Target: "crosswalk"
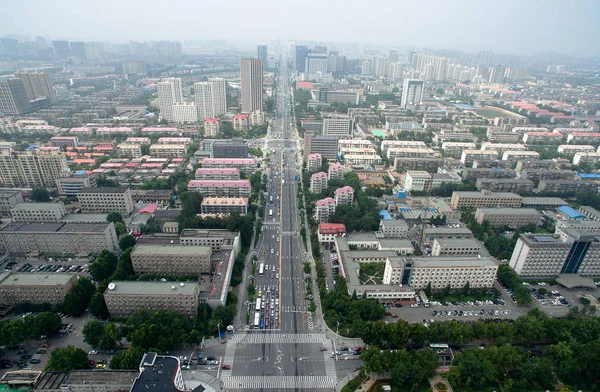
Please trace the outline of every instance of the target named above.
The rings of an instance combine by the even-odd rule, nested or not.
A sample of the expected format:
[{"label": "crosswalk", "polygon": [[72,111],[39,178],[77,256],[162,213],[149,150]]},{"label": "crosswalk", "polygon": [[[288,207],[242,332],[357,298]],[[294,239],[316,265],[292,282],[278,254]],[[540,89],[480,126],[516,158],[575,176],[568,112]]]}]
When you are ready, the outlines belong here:
[{"label": "crosswalk", "polygon": [[[328,340],[324,334],[315,333],[301,334],[283,334],[279,333],[275,334],[253,333],[236,333],[230,341],[230,342],[238,344],[242,343],[245,344],[266,344],[270,343],[277,344],[293,344],[297,343],[314,344],[324,344],[328,342]],[[235,344],[229,344],[227,348],[229,351],[229,346],[235,347]],[[226,358],[227,356],[227,350],[226,352]]]},{"label": "crosswalk", "polygon": [[[331,360],[330,359],[330,350],[323,352],[323,356],[325,365],[326,372],[326,376],[331,378],[336,379],[337,377],[335,366],[335,362]],[[328,348],[331,348],[330,344]]]},{"label": "crosswalk", "polygon": [[[222,363],[225,364],[231,364],[234,362],[235,352],[235,344],[227,344],[225,352]],[[223,369],[221,374],[221,378],[230,377],[232,373],[231,369],[227,370]]]},{"label": "crosswalk", "polygon": [[240,376],[236,377],[223,378],[224,386],[225,389],[251,389],[255,390],[264,389],[295,389],[299,388],[308,389],[316,389],[333,388],[336,383],[336,379],[328,376]]}]

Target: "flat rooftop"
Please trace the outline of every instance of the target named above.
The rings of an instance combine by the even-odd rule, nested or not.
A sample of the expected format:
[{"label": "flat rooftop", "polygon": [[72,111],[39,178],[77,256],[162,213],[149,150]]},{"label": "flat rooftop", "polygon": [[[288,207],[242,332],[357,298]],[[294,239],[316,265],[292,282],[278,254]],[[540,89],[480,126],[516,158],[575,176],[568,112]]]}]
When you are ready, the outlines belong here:
[{"label": "flat rooftop", "polygon": [[5,275],[0,275],[0,286],[43,286],[66,285],[72,278],[75,274],[73,273],[50,273],[46,274],[42,273],[8,273]]},{"label": "flat rooftop", "polygon": [[125,295],[193,295],[200,290],[197,282],[182,282],[142,281],[114,281],[115,286],[114,289],[107,289],[104,293],[104,295],[120,294]]},{"label": "flat rooftop", "polygon": [[373,241],[377,241],[376,235],[373,233],[358,233],[354,232],[352,233],[347,235],[347,241],[350,242]]},{"label": "flat rooftop", "polygon": [[493,192],[485,193],[474,191],[454,191],[453,194],[458,194],[456,195],[460,197],[477,198],[490,198],[495,197],[502,198],[523,199],[520,195],[514,193],[508,192]]},{"label": "flat rooftop", "polygon": [[383,239],[379,239],[380,246],[385,249],[396,248],[412,248],[412,242],[407,238],[381,238]]},{"label": "flat rooftop", "polygon": [[382,220],[382,224],[383,224],[388,227],[408,227],[408,223],[404,220],[400,219],[388,219],[386,220]]},{"label": "flat rooftop", "polygon": [[175,357],[157,356],[155,355],[152,359],[152,365],[146,364],[131,388],[130,392],[145,392],[149,391],[172,392],[178,392],[178,389],[174,385],[173,381],[180,362]]},{"label": "flat rooftop", "polygon": [[43,372],[34,390],[50,390],[59,389],[63,386],[85,385],[89,389],[92,385],[101,386],[107,385],[116,386],[132,386],[138,374],[138,371],[130,370],[114,370],[94,369],[92,370],[79,370],[68,372]]},{"label": "flat rooftop", "polygon": [[211,255],[211,246],[197,246],[191,245],[187,246],[172,244],[141,244],[135,246],[131,255],[197,255]]},{"label": "flat rooftop", "polygon": [[79,193],[102,194],[121,193],[125,193],[130,188],[124,187],[87,187],[82,189]]},{"label": "flat rooftop", "polygon": [[106,219],[109,214],[82,214],[76,213],[78,214],[67,214],[59,220],[62,222],[73,223],[88,223],[92,222],[101,223],[107,223]]},{"label": "flat rooftop", "polygon": [[441,246],[448,247],[461,247],[476,248],[480,248],[479,243],[471,238],[439,238],[435,239]]},{"label": "flat rooftop", "polygon": [[530,208],[477,208],[485,214],[489,214],[512,215],[532,215],[536,214],[539,215],[539,213],[536,209]]},{"label": "flat rooftop", "polygon": [[477,258],[479,257],[423,257],[421,258],[406,258],[406,262],[413,262],[413,267],[418,267],[422,268],[429,267],[482,267],[497,266],[496,262],[490,258],[486,257]]},{"label": "flat rooftop", "polygon": [[2,198],[9,197],[21,192],[22,191],[16,190],[0,190],[0,198]]}]

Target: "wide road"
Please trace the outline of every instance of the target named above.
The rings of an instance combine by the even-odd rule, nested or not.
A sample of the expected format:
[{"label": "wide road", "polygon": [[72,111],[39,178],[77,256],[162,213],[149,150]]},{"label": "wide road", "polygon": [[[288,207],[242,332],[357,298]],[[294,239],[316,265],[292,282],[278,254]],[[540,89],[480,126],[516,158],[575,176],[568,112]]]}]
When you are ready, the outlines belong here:
[{"label": "wide road", "polygon": [[[299,209],[297,197],[297,186],[294,178],[301,163],[295,162],[296,141],[290,131],[291,113],[291,98],[286,60],[282,59],[280,68],[277,92],[277,116],[272,125],[273,139],[268,142],[271,158],[267,173],[270,180],[268,187],[262,233],[257,244],[258,261],[253,281],[256,288],[256,301],[247,305],[250,322],[245,330],[237,331],[227,345],[222,364],[233,366],[220,372],[225,389],[254,391],[261,390],[324,390],[331,391],[336,383],[335,361],[331,358],[333,343],[314,327],[312,316],[307,310],[308,304],[306,298],[303,267],[304,251],[301,243]],[[262,262],[264,271],[262,275],[258,272]]]}]

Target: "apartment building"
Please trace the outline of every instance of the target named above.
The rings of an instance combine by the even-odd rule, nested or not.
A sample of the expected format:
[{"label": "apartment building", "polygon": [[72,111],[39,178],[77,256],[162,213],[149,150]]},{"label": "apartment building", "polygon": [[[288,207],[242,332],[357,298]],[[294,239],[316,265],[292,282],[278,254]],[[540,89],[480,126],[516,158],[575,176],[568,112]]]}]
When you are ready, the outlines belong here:
[{"label": "apartment building", "polygon": [[50,138],[50,145],[54,147],[77,147],[79,144],[79,140],[77,136],[55,136]]},{"label": "apartment building", "polygon": [[140,144],[144,145],[148,145],[152,143],[151,142],[150,138],[146,137],[128,137],[125,141],[125,143]]},{"label": "apartment building", "polygon": [[504,207],[513,207],[517,208],[521,206],[522,200],[522,196],[512,193],[501,192],[496,193],[485,191],[478,192],[470,191],[456,191],[452,193],[451,206],[454,210],[463,207],[498,207],[496,208]]},{"label": "apartment building", "polygon": [[46,202],[24,203],[25,202],[14,205],[10,212],[14,222],[55,222],[63,218],[66,212],[63,202],[54,203],[52,202]]},{"label": "apartment building", "polygon": [[408,236],[408,232],[409,228],[408,224],[405,220],[395,219],[381,219],[379,228],[381,233],[387,238],[405,238]]},{"label": "apartment building", "polygon": [[378,165],[382,163],[382,159],[374,150],[370,151],[365,149],[366,150],[356,151],[350,152],[342,156],[344,163],[352,165],[359,165],[363,166],[368,165]]},{"label": "apartment building", "polygon": [[328,173],[328,179],[331,180],[343,180],[345,175],[346,171],[344,166],[338,163],[334,163],[330,165],[329,164]]},{"label": "apartment building", "polygon": [[498,151],[499,155],[502,155],[506,151],[515,151],[526,150],[526,146],[522,144],[514,143],[500,143],[484,142],[481,146],[480,150],[493,150]]},{"label": "apartment building", "polygon": [[521,178],[529,180],[533,182],[537,186],[541,180],[571,180],[575,178],[576,172],[569,170],[565,170],[529,169],[525,169],[521,171]]},{"label": "apartment building", "polygon": [[320,244],[331,244],[335,242],[335,238],[339,236],[346,236],[346,229],[344,224],[338,223],[319,223],[318,228],[318,240]]},{"label": "apartment building", "polygon": [[541,180],[539,184],[537,189],[541,191],[556,193],[563,193],[561,194],[584,192],[597,192],[600,184],[596,182],[591,182],[580,180]]},{"label": "apartment building", "polygon": [[239,169],[235,168],[223,168],[219,169],[205,168],[198,168],[195,172],[195,180],[240,180],[240,173]]},{"label": "apartment building", "polygon": [[135,274],[161,274],[184,275],[191,275],[208,274],[212,271],[211,266],[211,257],[212,251],[210,246],[184,246],[177,244],[158,245],[142,244],[136,245],[131,253],[131,260]]},{"label": "apartment building", "polygon": [[485,168],[462,168],[462,179],[466,181],[475,181],[480,178],[493,179],[513,179],[517,177],[516,171],[511,169]]},{"label": "apartment building", "polygon": [[165,158],[185,158],[187,154],[187,144],[154,144],[150,146],[150,155],[154,157]]},{"label": "apartment building", "polygon": [[531,181],[526,179],[518,179],[514,178],[510,179],[504,178],[505,179],[493,178],[479,178],[476,182],[476,186],[478,190],[487,190],[493,192],[502,192],[527,193],[532,192],[536,185]]},{"label": "apartment building", "polygon": [[488,127],[486,134],[489,141],[494,142],[506,143],[517,142],[521,140],[522,136],[520,133],[509,131],[508,132],[503,129],[499,128]]},{"label": "apartment building", "polygon": [[335,213],[336,203],[333,198],[327,198],[319,200],[315,203],[315,220],[320,223],[324,223],[328,222],[330,216],[331,216]]},{"label": "apartment building", "polygon": [[489,160],[481,159],[477,159],[473,161],[473,168],[485,168],[506,169],[510,169],[512,165],[511,166],[511,162],[499,160],[497,159]]},{"label": "apartment building", "polygon": [[97,179],[95,174],[88,174],[85,170],[73,172],[62,172],[56,180],[56,185],[59,195],[64,196],[75,196],[84,188],[96,187]]},{"label": "apartment building", "polygon": [[26,303],[37,305],[47,304],[58,305],[63,303],[65,295],[70,292],[77,281],[77,274],[61,273],[38,274],[24,273],[13,273],[9,272],[0,274],[0,296],[4,305],[14,305]]},{"label": "apartment building", "polygon": [[531,224],[540,224],[542,216],[536,209],[530,208],[477,208],[475,215],[475,220],[480,224],[487,220],[492,227],[496,227],[507,226],[516,228]]},{"label": "apartment building", "polygon": [[501,159],[506,160],[513,162],[520,160],[536,160],[540,159],[540,154],[535,151],[527,151],[523,150],[521,151],[509,150],[504,152]]},{"label": "apartment building", "polygon": [[256,161],[252,158],[204,158],[202,161],[202,168],[237,168],[241,173],[248,174],[252,174],[256,170],[257,166]]},{"label": "apartment building", "polygon": [[381,144],[381,149],[383,154],[387,154],[387,151],[391,148],[416,148],[421,149],[428,148],[424,141],[416,141],[394,140],[384,140]]},{"label": "apartment building", "polygon": [[124,187],[90,187],[81,189],[77,194],[77,198],[84,213],[103,213],[118,212],[125,216],[129,216],[134,209],[134,203],[132,198],[131,189]]},{"label": "apartment building", "polygon": [[248,208],[248,198],[242,197],[205,197],[201,204],[201,214],[238,214],[243,215],[247,214]]},{"label": "apartment building", "polygon": [[212,180],[191,180],[188,184],[188,189],[189,191],[201,193],[207,196],[247,197],[250,197],[252,188],[249,180],[222,180],[218,181]]},{"label": "apartment building", "polygon": [[576,165],[584,164],[589,164],[593,165],[596,163],[600,161],[600,153],[598,152],[578,152],[574,154],[572,162]]},{"label": "apartment building", "polygon": [[323,135],[335,136],[340,137],[351,137],[352,135],[353,122],[348,116],[342,115],[332,115],[328,116],[323,116]]},{"label": "apartment building", "polygon": [[564,155],[571,157],[580,152],[596,152],[596,149],[591,145],[570,145],[566,144],[568,145],[561,145],[557,148],[557,152]]},{"label": "apartment building", "polygon": [[339,139],[338,142],[338,151],[341,151],[343,149],[353,148],[364,149],[373,148],[373,144],[370,140],[362,139]]},{"label": "apartment building", "polygon": [[408,285],[416,290],[424,290],[430,282],[432,290],[441,290],[450,285],[451,288],[456,289],[462,288],[468,283],[471,288],[491,288],[495,279],[498,266],[490,257],[430,257],[428,258],[407,258],[406,260],[412,262],[412,268]]},{"label": "apartment building", "polygon": [[213,253],[230,250],[232,252],[234,260],[241,250],[240,233],[238,232],[231,232],[227,230],[213,229],[184,229],[179,237],[181,245],[190,246],[210,246]]},{"label": "apartment building", "polygon": [[448,156],[456,158],[460,158],[462,154],[463,150],[472,150],[476,149],[476,144],[472,142],[443,142],[441,148],[444,153],[444,156]]},{"label": "apartment building", "polygon": [[444,257],[464,257],[477,256],[480,251],[480,247],[477,241],[471,238],[436,238],[433,242],[431,255],[437,257],[441,256]]},{"label": "apartment building", "polygon": [[555,161],[551,160],[524,159],[523,159],[517,160],[517,165],[515,169],[517,173],[521,173],[523,170],[530,169],[534,169],[536,170],[541,169],[552,170],[556,169],[557,164]]},{"label": "apartment building", "polygon": [[469,150],[463,150],[461,154],[460,160],[464,165],[471,166],[474,160],[492,160],[498,158],[499,154],[497,150],[480,150],[473,149]]},{"label": "apartment building", "polygon": [[335,200],[336,206],[343,204],[348,205],[352,205],[354,200],[354,189],[350,186],[345,186],[335,190]]},{"label": "apartment building", "polygon": [[0,216],[9,217],[11,209],[16,205],[24,202],[24,200],[21,191],[17,190],[13,190],[5,189],[7,190],[0,189]]},{"label": "apartment building", "polygon": [[204,120],[204,136],[207,137],[219,137],[220,131],[220,118],[207,118],[205,119]]},{"label": "apartment building", "polygon": [[188,282],[169,282],[153,281],[149,282],[141,281],[115,281],[110,283],[103,295],[110,317],[128,317],[141,310],[156,311],[161,310],[175,312],[187,317],[196,317],[198,312],[200,287],[198,283]]},{"label": "apartment building", "polygon": [[136,159],[141,157],[142,155],[142,151],[141,144],[127,143],[122,143],[117,145],[117,148],[122,156]]},{"label": "apartment building", "polygon": [[430,173],[434,173],[437,172],[438,168],[443,167],[444,163],[444,160],[440,158],[422,158],[416,159],[408,157],[394,157],[394,166],[396,171],[401,172],[405,172],[409,170],[426,171]]},{"label": "apartment building", "polygon": [[183,144],[187,145],[192,144],[192,139],[188,137],[162,137],[158,139],[157,143],[160,144],[174,144],[178,145]]},{"label": "apartment building", "polygon": [[322,164],[322,159],[321,154],[315,153],[316,154],[312,154],[308,155],[307,166],[308,173],[309,172],[315,172],[320,169],[320,168]]},{"label": "apartment building", "polygon": [[322,155],[322,159],[326,159],[333,162],[337,161],[338,140],[338,136],[330,135],[317,135],[310,133],[306,133],[304,137],[305,150],[305,154],[311,154],[318,153]]},{"label": "apartment building", "polygon": [[522,139],[524,143],[532,144],[533,143],[543,143],[547,144],[558,143],[563,140],[563,135],[558,132],[526,132]]},{"label": "apartment building", "polygon": [[113,223],[96,223],[92,224],[82,223],[48,222],[44,223],[13,223],[0,230],[0,239],[8,253],[16,255],[24,255],[32,252],[63,256],[92,253],[99,254],[106,249],[112,252],[118,251],[119,247],[115,228]]},{"label": "apartment building", "polygon": [[249,127],[249,116],[246,112],[242,114],[234,114],[232,121],[232,125],[234,129],[234,130],[242,132],[247,132]]},{"label": "apartment building", "polygon": [[46,187],[51,188],[55,186],[56,180],[62,172],[69,170],[65,154],[60,152],[41,153],[27,152],[4,152],[0,154],[0,186],[5,187]]},{"label": "apartment building", "polygon": [[396,147],[392,147],[387,150],[387,158],[391,160],[397,158],[420,158],[438,158],[438,153],[430,148],[410,148]]},{"label": "apartment building", "polygon": [[596,144],[600,143],[600,133],[594,132],[573,132],[568,135],[566,140],[568,144],[580,143],[585,143]]},{"label": "apartment building", "polygon": [[315,194],[319,194],[327,187],[328,183],[328,178],[327,173],[321,172],[316,173],[312,174],[310,181],[310,191]]}]

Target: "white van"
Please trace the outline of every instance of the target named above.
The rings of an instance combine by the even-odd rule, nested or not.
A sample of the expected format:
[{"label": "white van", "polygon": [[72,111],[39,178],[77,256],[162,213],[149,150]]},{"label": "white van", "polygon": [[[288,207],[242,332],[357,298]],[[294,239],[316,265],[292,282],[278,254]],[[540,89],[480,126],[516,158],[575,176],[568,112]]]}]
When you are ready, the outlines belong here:
[{"label": "white van", "polygon": [[271,254],[275,253],[274,252],[274,249],[271,249]]}]

